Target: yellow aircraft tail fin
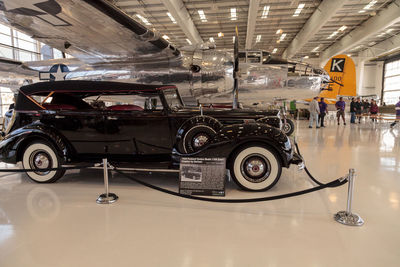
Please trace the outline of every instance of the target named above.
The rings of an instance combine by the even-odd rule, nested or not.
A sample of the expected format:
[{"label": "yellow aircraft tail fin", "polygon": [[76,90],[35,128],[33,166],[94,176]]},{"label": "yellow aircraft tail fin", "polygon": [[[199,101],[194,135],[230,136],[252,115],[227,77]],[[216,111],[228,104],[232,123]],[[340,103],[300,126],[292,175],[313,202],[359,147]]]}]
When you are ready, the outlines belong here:
[{"label": "yellow aircraft tail fin", "polygon": [[352,59],[346,55],[338,55],[331,58],[327,63],[324,68],[328,72],[330,77],[334,82],[330,83],[328,90],[325,90],[320,93],[319,97],[323,97],[327,99],[337,99],[337,96],[356,96],[356,72],[355,65]]}]

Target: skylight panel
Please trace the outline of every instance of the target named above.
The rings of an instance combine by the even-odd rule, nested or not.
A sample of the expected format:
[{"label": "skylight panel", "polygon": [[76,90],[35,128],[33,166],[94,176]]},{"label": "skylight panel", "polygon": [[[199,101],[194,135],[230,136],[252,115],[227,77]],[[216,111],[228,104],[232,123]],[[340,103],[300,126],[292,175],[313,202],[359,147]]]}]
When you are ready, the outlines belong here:
[{"label": "skylight panel", "polygon": [[139,14],[136,14],[137,17],[146,25],[151,25],[151,24],[146,18]]},{"label": "skylight panel", "polygon": [[296,17],[297,15],[298,17],[304,7],[305,5],[306,4],[302,3],[300,4],[299,4],[293,15],[294,16]]},{"label": "skylight panel", "polygon": [[198,10],[198,13],[200,18],[202,22],[207,22],[207,20],[205,14],[203,10]]},{"label": "skylight panel", "polygon": [[264,6],[261,18],[263,19],[267,18],[269,12],[270,6]]}]

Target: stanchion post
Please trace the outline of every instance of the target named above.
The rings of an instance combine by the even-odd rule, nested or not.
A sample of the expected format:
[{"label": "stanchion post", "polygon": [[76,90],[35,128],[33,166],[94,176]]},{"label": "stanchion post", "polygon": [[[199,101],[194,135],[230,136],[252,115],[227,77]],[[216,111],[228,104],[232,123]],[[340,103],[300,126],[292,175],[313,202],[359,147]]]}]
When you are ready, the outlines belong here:
[{"label": "stanchion post", "polygon": [[354,181],[356,176],[355,169],[349,169],[348,180],[348,194],[346,211],[339,211],[339,212],[335,214],[334,219],[338,222],[346,225],[353,226],[361,226],[364,224],[364,220],[358,215],[354,213],[352,213],[352,206],[354,187]]},{"label": "stanchion post", "polygon": [[99,204],[109,204],[114,202],[118,200],[118,196],[116,194],[112,193],[109,192],[108,170],[108,162],[107,158],[104,158],[102,162],[103,168],[104,179],[105,193],[100,195],[97,199],[96,202]]}]

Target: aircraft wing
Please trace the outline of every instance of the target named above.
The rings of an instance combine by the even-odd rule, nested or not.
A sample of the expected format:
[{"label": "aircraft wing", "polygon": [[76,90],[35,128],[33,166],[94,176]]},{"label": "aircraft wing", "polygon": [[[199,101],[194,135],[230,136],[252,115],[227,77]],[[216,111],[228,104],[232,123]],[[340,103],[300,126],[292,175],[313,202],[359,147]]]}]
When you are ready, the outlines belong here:
[{"label": "aircraft wing", "polygon": [[35,39],[74,56],[85,63],[118,62],[150,58],[161,61],[179,57],[181,53],[157,34],[141,25],[108,1],[104,0],[1,0],[0,4],[1,20],[6,23],[30,35]]}]

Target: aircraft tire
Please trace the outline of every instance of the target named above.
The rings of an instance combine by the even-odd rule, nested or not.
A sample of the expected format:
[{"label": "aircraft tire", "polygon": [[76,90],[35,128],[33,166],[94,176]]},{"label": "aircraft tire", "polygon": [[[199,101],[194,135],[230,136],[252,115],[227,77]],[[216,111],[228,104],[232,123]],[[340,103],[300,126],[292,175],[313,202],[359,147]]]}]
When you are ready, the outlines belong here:
[{"label": "aircraft tire", "polygon": [[292,120],[288,119],[286,119],[286,124],[283,119],[282,121],[283,125],[282,126],[282,131],[288,136],[289,136],[294,132],[295,126]]}]

